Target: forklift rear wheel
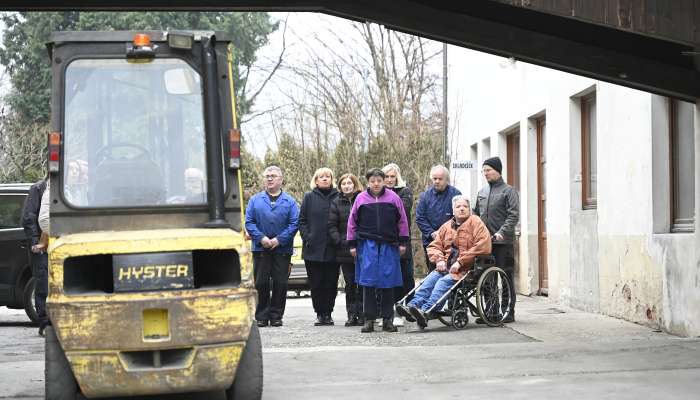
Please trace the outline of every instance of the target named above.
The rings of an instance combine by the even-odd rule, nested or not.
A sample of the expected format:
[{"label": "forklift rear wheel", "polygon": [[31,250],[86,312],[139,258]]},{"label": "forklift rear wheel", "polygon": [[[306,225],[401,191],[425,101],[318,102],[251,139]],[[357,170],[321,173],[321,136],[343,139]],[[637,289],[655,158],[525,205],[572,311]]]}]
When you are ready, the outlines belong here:
[{"label": "forklift rear wheel", "polygon": [[225,391],[227,400],[259,400],[262,398],[263,384],[263,369],[262,348],[260,334],[257,325],[253,324],[244,350],[239,363],[233,385]]},{"label": "forklift rear wheel", "polygon": [[63,350],[60,345],[52,325],[45,328],[45,396],[46,400],[74,400],[84,398],[80,395],[77,383]]}]

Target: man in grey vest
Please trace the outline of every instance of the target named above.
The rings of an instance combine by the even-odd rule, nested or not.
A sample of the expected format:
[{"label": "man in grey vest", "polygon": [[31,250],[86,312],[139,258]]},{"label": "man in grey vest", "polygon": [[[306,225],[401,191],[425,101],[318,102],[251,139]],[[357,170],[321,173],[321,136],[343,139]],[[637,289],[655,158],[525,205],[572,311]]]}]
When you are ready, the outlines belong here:
[{"label": "man in grey vest", "polygon": [[[511,313],[503,322],[513,322],[515,310],[515,290],[513,277],[514,273],[514,246],[515,228],[519,219],[519,197],[517,191],[511,186],[505,183],[501,175],[502,163],[499,157],[493,157],[483,161],[482,172],[488,184],[479,191],[473,214],[480,216],[487,227],[492,239],[492,254],[495,258],[496,264],[506,272],[510,280],[511,294]],[[478,318],[477,323],[485,323]]]}]

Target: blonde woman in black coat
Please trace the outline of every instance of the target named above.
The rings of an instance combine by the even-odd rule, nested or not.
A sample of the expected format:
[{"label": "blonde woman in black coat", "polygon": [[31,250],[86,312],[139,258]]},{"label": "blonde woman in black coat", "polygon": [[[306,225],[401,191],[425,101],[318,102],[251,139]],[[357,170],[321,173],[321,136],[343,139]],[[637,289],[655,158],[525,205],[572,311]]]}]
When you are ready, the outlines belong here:
[{"label": "blonde woman in black coat", "polygon": [[299,225],[299,231],[303,240],[302,256],[304,260],[311,288],[312,305],[317,316],[315,326],[334,325],[332,314],[335,303],[339,274],[339,266],[335,258],[335,246],[329,235],[328,222],[331,203],[337,198],[338,192],[335,186],[333,171],[328,168],[324,167],[316,170],[310,184],[311,190],[305,194],[300,208]]}]

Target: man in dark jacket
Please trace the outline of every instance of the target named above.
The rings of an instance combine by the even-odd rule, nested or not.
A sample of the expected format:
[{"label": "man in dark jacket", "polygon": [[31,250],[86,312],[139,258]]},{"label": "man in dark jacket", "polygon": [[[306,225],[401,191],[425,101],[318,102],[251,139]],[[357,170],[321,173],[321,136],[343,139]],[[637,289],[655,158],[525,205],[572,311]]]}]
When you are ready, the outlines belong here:
[{"label": "man in dark jacket", "polygon": [[449,184],[449,170],[445,167],[441,165],[437,165],[431,168],[430,175],[432,183],[432,187],[421,194],[419,200],[416,211],[416,222],[421,232],[427,267],[429,272],[435,269],[435,265],[431,263],[427,255],[427,247],[434,239],[439,228],[447,221],[453,217],[452,204],[452,197],[462,194],[459,190]]},{"label": "man in dark jacket", "polygon": [[39,243],[42,232],[38,223],[38,217],[41,204],[41,199],[47,185],[46,178],[30,186],[29,192],[24,205],[22,222],[26,237],[31,247],[31,254],[32,274],[35,280],[35,291],[34,295],[35,305],[39,322],[39,335],[43,336],[45,328],[49,323],[48,317],[46,311],[46,300],[48,293],[48,255],[46,251]]},{"label": "man in dark jacket", "polygon": [[[519,219],[519,197],[517,191],[511,186],[506,184],[501,176],[502,164],[499,157],[493,157],[483,161],[482,172],[488,184],[479,191],[475,208],[473,213],[479,216],[486,225],[492,237],[492,253],[495,258],[496,264],[506,272],[510,280],[511,294],[511,314],[503,322],[514,322],[515,290],[513,279],[514,271],[514,250],[513,245],[515,234],[515,228]],[[476,323],[485,323],[478,318]]]},{"label": "man in dark jacket", "polygon": [[[282,326],[282,320],[285,307],[288,279],[288,270],[293,249],[293,240],[298,228],[299,209],[295,200],[289,195],[281,190],[283,179],[282,170],[276,166],[269,166],[264,170],[265,190],[251,197],[246,210],[245,228],[252,239],[255,282],[256,289],[258,293],[258,304],[255,317],[259,327],[270,326]],[[270,297],[270,278],[272,278],[272,297]]]}]

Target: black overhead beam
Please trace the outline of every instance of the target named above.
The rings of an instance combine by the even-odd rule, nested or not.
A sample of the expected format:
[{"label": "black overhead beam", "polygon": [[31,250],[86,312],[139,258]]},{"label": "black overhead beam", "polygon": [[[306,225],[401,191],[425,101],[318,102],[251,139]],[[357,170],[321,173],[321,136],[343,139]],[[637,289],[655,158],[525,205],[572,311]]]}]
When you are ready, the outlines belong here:
[{"label": "black overhead beam", "polygon": [[657,36],[645,35],[569,17],[565,17],[487,0],[474,0],[459,2],[416,0],[351,0],[335,1],[313,0],[269,0],[265,1],[245,0],[138,0],[49,0],[32,2],[16,0],[0,1],[0,8],[7,10],[41,11],[58,10],[148,10],[317,11],[354,20],[376,22],[392,29],[494,54],[651,92],[695,102],[700,96],[700,43],[684,43]]},{"label": "black overhead beam", "polygon": [[[366,0],[357,0],[334,5],[330,13],[340,16],[357,17],[379,22],[390,28],[461,46],[589,77],[659,94],[695,102],[700,96],[700,55],[691,55],[695,50],[692,45],[664,40],[577,20],[486,1],[452,2],[435,6],[397,0],[374,2]],[[411,3],[411,9],[407,9],[407,3]]]}]

